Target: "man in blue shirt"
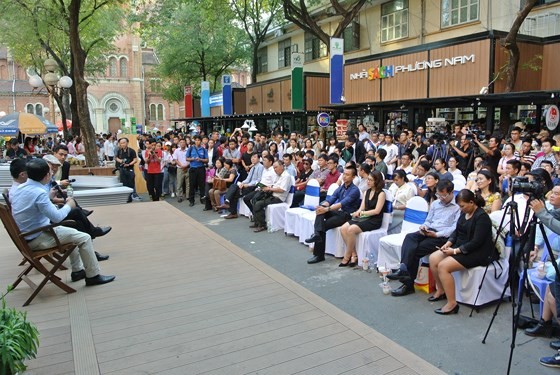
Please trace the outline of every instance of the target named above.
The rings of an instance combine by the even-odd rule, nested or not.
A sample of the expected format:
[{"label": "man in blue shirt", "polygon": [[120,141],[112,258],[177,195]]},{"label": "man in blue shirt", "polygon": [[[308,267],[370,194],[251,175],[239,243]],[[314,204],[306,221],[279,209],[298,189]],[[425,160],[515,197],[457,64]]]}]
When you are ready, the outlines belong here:
[{"label": "man in blue shirt", "polygon": [[188,149],[186,160],[190,162],[189,186],[189,195],[190,207],[194,206],[195,196],[195,189],[198,188],[202,203],[205,190],[205,164],[208,163],[208,152],[201,144],[201,138],[198,134],[193,137],[195,144]]},{"label": "man in blue shirt", "polygon": [[[26,232],[64,220],[68,214],[77,205],[72,198],[68,198],[64,206],[59,209],[51,202],[49,195],[44,187],[49,181],[51,177],[51,171],[46,161],[42,159],[33,159],[27,165],[28,180],[16,189],[11,191],[10,199],[12,207],[12,214],[21,232]],[[75,229],[57,225],[54,230],[61,243],[66,244],[70,243],[76,245],[76,249],[69,256],[72,268],[71,278],[74,282],[86,278],[86,286],[105,284],[114,280],[116,276],[101,276],[99,265],[94,252],[91,236]],[[30,248],[34,251],[46,249],[56,246],[56,241],[49,233],[39,232],[25,237]],[[52,189],[50,195],[54,196],[56,190]]]},{"label": "man in blue shirt", "polygon": [[450,180],[444,179],[439,182],[436,188],[438,200],[434,201],[430,206],[429,212],[424,224],[419,227],[419,231],[407,234],[403,242],[401,249],[401,266],[399,270],[388,275],[388,279],[401,281],[402,285],[390,293],[394,296],[403,296],[409,294],[414,293],[414,280],[417,274],[419,262],[421,258],[432,253],[439,247],[444,245],[449,237],[455,229],[460,213],[459,207],[454,201],[454,185]]},{"label": "man in blue shirt", "polygon": [[361,202],[359,188],[352,183],[357,174],[357,170],[353,167],[349,167],[344,169],[343,178],[343,183],[335,192],[332,196],[328,197],[316,208],[315,231],[312,237],[304,241],[307,243],[315,243],[313,255],[307,262],[309,264],[317,263],[325,260],[325,245],[326,231],[341,226],[351,219],[351,213],[356,211],[360,206]]}]

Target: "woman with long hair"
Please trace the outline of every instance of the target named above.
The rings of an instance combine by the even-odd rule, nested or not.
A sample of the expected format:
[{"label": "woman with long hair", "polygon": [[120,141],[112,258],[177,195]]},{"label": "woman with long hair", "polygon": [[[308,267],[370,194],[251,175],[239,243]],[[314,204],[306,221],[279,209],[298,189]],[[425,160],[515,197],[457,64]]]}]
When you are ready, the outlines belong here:
[{"label": "woman with long hair", "polygon": [[437,199],[436,194],[436,188],[438,183],[440,179],[438,174],[435,172],[429,172],[425,175],[424,182],[424,183],[427,189],[423,197],[427,202],[429,204],[430,204],[435,200]]},{"label": "woman with long hair", "polygon": [[470,190],[464,189],[457,194],[456,201],[460,208],[461,213],[455,230],[444,245],[430,255],[429,260],[430,268],[436,282],[437,290],[428,300],[432,302],[447,299],[447,303],[434,311],[438,314],[445,315],[458,313],[459,307],[455,295],[455,286],[453,272],[480,266],[485,266],[495,259],[498,255],[492,239],[492,223],[490,218],[483,208],[485,202]]},{"label": "woman with long hair", "polygon": [[483,209],[489,214],[493,212],[501,209],[502,202],[501,199],[501,195],[498,190],[496,179],[493,173],[486,169],[482,169],[478,172],[477,179],[477,187],[476,194],[481,196],[485,203]]},{"label": "woman with long hair", "polygon": [[353,267],[357,265],[358,259],[355,246],[357,234],[381,228],[386,198],[385,192],[383,191],[384,181],[382,174],[378,171],[373,171],[367,178],[369,188],[364,195],[360,206],[358,210],[352,213],[352,219],[341,227],[341,231],[342,237],[346,245],[346,251],[343,259],[338,267]]},{"label": "woman with long hair", "polygon": [[[216,173],[215,180],[220,181],[225,181],[225,188],[214,188],[210,189],[208,194],[214,211],[218,212],[219,210],[217,207],[221,204],[220,201],[221,195],[225,194],[228,188],[233,182],[237,174],[236,170],[231,159],[222,160],[224,159],[219,157],[216,163]],[[222,166],[218,171],[219,165],[218,160]]]}]

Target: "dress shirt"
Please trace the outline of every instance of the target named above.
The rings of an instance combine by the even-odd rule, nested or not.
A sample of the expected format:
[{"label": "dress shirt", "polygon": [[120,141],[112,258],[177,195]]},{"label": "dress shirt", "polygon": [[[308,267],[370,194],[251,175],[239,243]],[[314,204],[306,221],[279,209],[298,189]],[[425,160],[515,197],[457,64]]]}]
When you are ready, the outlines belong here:
[{"label": "dress shirt", "polygon": [[339,169],[335,169],[334,172],[335,173],[329,172],[327,175],[323,184],[321,188],[323,190],[328,190],[328,189],[332,184],[337,182],[339,177],[341,173],[337,170]]},{"label": "dress shirt", "polygon": [[271,186],[275,183],[278,178],[278,176],[274,170],[275,169],[271,166],[272,167],[266,168],[263,167],[264,169],[260,183],[266,186]]},{"label": "dress shirt", "polygon": [[310,179],[316,179],[321,180],[324,182],[329,172],[328,168],[326,166],[323,168],[318,168],[314,170],[310,177]]},{"label": "dress shirt", "polygon": [[[431,203],[427,218],[423,225],[436,231],[436,237],[448,237],[452,234],[456,227],[457,222],[460,215],[460,210],[458,205],[453,200],[446,205],[443,205],[439,199]],[[449,193],[453,195],[453,192]]]},{"label": "dress shirt", "polygon": [[263,175],[264,167],[261,163],[258,163],[252,167],[251,168],[247,177],[247,178],[241,183],[249,185],[247,186],[252,186],[256,185],[259,181],[261,181]]},{"label": "dress shirt", "polygon": [[[10,198],[12,209],[12,213],[16,223],[22,232],[30,231],[40,227],[50,225],[51,222],[57,223],[65,219],[72,208],[68,205],[64,205],[60,210],[50,201],[49,196],[43,185],[39,182],[30,179],[22,184],[10,194]],[[37,237],[42,233],[39,232],[24,238],[29,241]]]},{"label": "dress shirt", "polygon": [[350,185],[343,184],[338,188],[332,196],[326,198],[326,201],[331,205],[338,203],[341,203],[342,206],[341,210],[349,214],[350,214],[358,210],[360,206],[361,202],[360,195],[360,191],[356,185],[352,183],[348,184]]},{"label": "dress shirt", "polygon": [[275,188],[279,188],[283,190],[282,192],[273,192],[273,196],[279,199],[283,202],[285,202],[288,196],[290,188],[291,188],[291,182],[292,176],[285,170],[278,178],[276,182],[274,183],[272,187]]},{"label": "dress shirt", "polygon": [[[184,165],[189,165],[189,162],[187,162],[186,157],[188,149],[182,150],[179,148],[178,148],[174,151],[173,156],[173,160],[177,161],[181,164]],[[181,168],[180,166],[177,167]]]}]

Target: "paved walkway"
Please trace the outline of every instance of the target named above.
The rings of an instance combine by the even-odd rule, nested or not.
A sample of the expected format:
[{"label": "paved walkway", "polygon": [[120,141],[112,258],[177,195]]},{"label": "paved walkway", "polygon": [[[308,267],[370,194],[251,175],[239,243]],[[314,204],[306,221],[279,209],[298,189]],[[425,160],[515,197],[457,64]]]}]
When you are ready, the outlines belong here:
[{"label": "paved walkway", "polygon": [[[86,289],[82,282],[72,284],[78,292],[67,296],[51,285],[47,286],[26,310],[30,319],[38,325],[41,335],[41,345],[38,358],[30,362],[30,374],[198,374],[202,373],[245,374],[251,373],[266,374],[441,374],[440,370],[301,286],[165,202],[95,208],[93,219],[97,222],[111,224],[114,230],[106,237],[95,240],[95,246],[100,252],[110,254],[112,259],[102,263],[103,273],[118,275],[115,283]],[[19,258],[3,227],[0,231],[0,286],[3,290],[17,275]],[[20,307],[31,292],[23,283],[8,298],[9,304]],[[69,270],[59,275],[69,280]]]}]

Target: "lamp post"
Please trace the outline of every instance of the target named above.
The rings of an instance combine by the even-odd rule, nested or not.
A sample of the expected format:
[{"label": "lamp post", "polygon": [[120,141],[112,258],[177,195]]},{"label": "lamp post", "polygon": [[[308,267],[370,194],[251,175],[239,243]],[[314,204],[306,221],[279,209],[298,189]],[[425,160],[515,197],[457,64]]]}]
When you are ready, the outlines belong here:
[{"label": "lamp post", "polygon": [[[72,86],[73,82],[71,78],[67,76],[58,77],[60,76],[55,72],[60,68],[54,59],[46,59],[44,63],[45,73],[42,78],[37,75],[29,77],[29,84],[35,88],[41,87],[43,83],[48,86],[49,98],[49,110],[52,124],[56,121],[55,117],[54,100],[54,92],[60,90],[62,91],[63,101],[64,103],[64,98],[67,94],[66,90]],[[68,113],[65,108],[61,108],[59,109],[64,112],[66,116]]]}]

